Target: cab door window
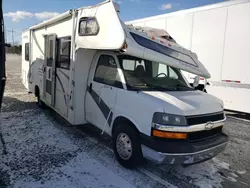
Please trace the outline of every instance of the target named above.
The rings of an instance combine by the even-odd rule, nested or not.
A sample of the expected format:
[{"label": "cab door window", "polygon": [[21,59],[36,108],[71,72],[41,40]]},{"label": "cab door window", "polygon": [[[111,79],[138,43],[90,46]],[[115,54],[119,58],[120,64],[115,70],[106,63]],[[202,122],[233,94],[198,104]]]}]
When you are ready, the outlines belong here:
[{"label": "cab door window", "polygon": [[168,67],[169,76],[170,78],[179,79],[179,77],[175,70],[170,67]]},{"label": "cab door window", "polygon": [[108,85],[116,87],[122,88],[122,86],[120,78],[118,73],[116,61],[115,61],[114,57],[113,57],[109,55],[101,55],[99,58],[95,72],[94,79],[95,82],[97,82]]}]

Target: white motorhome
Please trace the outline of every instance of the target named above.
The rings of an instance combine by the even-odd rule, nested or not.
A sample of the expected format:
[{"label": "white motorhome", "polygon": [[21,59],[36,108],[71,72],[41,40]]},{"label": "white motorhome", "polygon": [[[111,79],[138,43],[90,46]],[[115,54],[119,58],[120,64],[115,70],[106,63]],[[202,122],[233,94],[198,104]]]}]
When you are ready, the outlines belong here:
[{"label": "white motorhome", "polygon": [[[250,55],[249,51],[250,29],[250,0],[238,0],[236,1],[230,1],[194,8],[161,15],[126,22],[126,24],[131,24],[135,26],[150,27],[167,30],[172,37],[177,41],[177,43],[190,50],[196,52],[200,60],[205,66],[211,74],[211,78],[208,80],[208,84],[206,88],[207,92],[223,100],[226,109],[250,113],[250,76],[249,72],[250,68]],[[195,75],[188,73],[184,73],[184,74],[191,84],[192,83]],[[205,79],[201,77],[200,84],[198,88],[202,90],[204,89]]]},{"label": "white motorhome", "polygon": [[223,127],[226,118],[224,114],[222,101],[206,93],[194,90],[182,75],[180,70],[184,70],[203,77],[208,78],[210,75],[204,66],[198,60],[195,54],[170,41],[160,41],[151,38],[146,34],[125,25],[119,18],[119,6],[111,1],[106,1],[95,6],[81,8],[64,13],[54,18],[32,27],[23,33],[22,38],[23,51],[22,58],[22,76],[24,85],[37,97],[38,105],[42,107],[46,105],[53,109],[73,125],[79,125],[90,123],[112,137],[114,152],[119,162],[126,167],[131,167],[137,164],[144,157],[158,163],[175,164],[192,164],[208,160],[224,150],[226,146],[228,138],[223,131]]}]

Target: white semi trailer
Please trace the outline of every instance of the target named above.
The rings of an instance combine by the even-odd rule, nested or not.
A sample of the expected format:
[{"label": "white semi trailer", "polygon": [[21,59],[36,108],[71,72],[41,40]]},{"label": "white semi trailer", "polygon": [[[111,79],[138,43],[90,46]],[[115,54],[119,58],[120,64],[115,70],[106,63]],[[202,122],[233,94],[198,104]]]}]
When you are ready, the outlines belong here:
[{"label": "white semi trailer", "polygon": [[[125,23],[133,26],[150,27],[166,30],[176,41],[177,43],[190,50],[196,52],[200,61],[203,63],[211,74],[211,78],[208,80],[208,84],[206,88],[207,92],[223,100],[226,109],[250,113],[250,56],[250,0],[239,0],[235,1],[229,1],[191,9],[150,17],[127,22]],[[185,75],[191,84],[193,81],[194,75],[186,72]],[[204,79],[201,77],[200,84],[200,89],[204,89]]]}]

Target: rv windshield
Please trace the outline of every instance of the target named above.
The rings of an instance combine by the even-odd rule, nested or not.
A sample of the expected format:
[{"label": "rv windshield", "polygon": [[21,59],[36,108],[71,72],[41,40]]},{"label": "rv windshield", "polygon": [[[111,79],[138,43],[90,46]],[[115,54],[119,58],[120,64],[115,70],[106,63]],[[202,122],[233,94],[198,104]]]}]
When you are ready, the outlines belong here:
[{"label": "rv windshield", "polygon": [[126,82],[128,89],[140,90],[144,90],[155,91],[153,90],[162,91],[182,91],[193,90],[188,84],[178,69],[170,67],[164,64],[150,61],[149,60],[141,59],[136,57],[124,55],[118,55],[120,66],[123,71]]}]

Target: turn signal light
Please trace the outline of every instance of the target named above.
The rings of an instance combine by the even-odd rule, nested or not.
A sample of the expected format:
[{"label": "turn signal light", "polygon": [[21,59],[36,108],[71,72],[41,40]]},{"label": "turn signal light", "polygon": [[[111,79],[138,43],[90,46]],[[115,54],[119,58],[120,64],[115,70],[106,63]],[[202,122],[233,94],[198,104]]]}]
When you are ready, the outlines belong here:
[{"label": "turn signal light", "polygon": [[187,133],[182,133],[170,132],[166,132],[157,130],[153,130],[152,133],[153,136],[162,138],[177,139],[186,139],[187,137]]}]

